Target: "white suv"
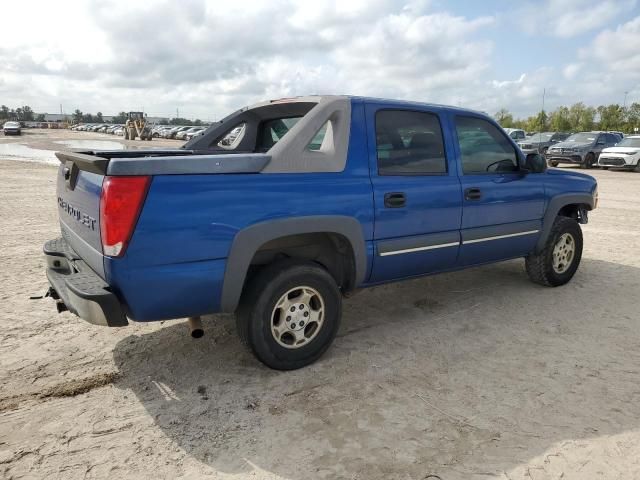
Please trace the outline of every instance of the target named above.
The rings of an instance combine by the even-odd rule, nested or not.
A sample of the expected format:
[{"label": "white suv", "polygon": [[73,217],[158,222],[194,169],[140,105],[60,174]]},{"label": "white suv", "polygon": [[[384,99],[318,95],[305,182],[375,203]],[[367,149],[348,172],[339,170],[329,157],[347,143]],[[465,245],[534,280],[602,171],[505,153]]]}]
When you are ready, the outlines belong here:
[{"label": "white suv", "polygon": [[631,135],[624,138],[613,147],[603,149],[598,160],[599,167],[616,167],[635,168],[640,170],[640,135]]}]

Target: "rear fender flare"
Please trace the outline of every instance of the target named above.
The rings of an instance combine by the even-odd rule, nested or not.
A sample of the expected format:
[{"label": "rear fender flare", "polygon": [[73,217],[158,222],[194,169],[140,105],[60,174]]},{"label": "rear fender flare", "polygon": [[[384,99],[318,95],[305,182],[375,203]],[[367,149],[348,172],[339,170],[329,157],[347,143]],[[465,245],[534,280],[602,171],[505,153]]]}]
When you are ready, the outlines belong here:
[{"label": "rear fender flare", "polygon": [[543,250],[555,219],[562,208],[567,205],[578,204],[582,204],[587,205],[589,210],[593,209],[594,204],[594,200],[592,195],[588,193],[571,193],[558,195],[550,199],[549,203],[543,218],[541,233],[535,249],[535,253],[539,253]]},{"label": "rear fender flare", "polygon": [[342,235],[350,242],[354,256],[355,268],[355,286],[362,284],[365,279],[367,268],[367,259],[365,242],[360,222],[351,216],[311,216],[288,218],[262,222],[249,226],[239,231],[235,236],[227,260],[220,304],[221,311],[231,313],[235,311],[238,305],[249,267],[252,259],[261,246],[270,241],[292,235],[314,233],[333,233]]}]

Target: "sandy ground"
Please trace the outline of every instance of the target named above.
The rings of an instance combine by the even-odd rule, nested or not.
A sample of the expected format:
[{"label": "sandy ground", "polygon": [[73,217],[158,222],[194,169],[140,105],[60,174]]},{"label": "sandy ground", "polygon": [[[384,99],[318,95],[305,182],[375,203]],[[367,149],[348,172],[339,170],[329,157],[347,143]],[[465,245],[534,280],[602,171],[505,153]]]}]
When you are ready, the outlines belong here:
[{"label": "sandy ground", "polygon": [[[241,347],[230,315],[205,319],[206,336],[200,340],[190,339],[186,325],[180,321],[108,329],[92,326],[66,313],[58,315],[51,300],[28,300],[31,295],[46,291],[41,245],[57,235],[53,166],[0,159],[0,297],[2,304],[0,339],[0,478],[55,478],[374,479],[640,479],[640,173],[593,171],[600,184],[600,205],[584,228],[585,248],[582,265],[572,283],[553,290],[529,283],[520,260],[370,289],[346,301],[342,329],[332,348],[316,365],[286,374],[262,367]],[[52,138],[92,138],[84,133],[31,132],[21,140],[38,141],[38,148],[56,148]]]}]

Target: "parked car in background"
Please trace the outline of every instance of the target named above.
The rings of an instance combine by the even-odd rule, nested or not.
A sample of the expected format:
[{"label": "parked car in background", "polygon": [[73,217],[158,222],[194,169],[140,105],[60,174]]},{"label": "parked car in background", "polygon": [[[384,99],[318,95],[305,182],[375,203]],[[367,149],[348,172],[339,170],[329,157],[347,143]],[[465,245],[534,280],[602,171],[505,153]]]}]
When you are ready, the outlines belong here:
[{"label": "parked car in background", "polygon": [[4,135],[21,135],[21,126],[19,122],[15,121],[9,121],[4,123],[3,127],[3,131]]},{"label": "parked car in background", "polygon": [[166,138],[170,138],[175,139],[178,133],[187,130],[191,128],[190,126],[181,126],[175,128],[168,131]]},{"label": "parked car in background", "polygon": [[518,142],[525,139],[526,138],[526,134],[524,130],[520,129],[508,128],[505,129],[505,132],[516,142]]},{"label": "parked car in background", "polygon": [[171,127],[167,126],[159,125],[157,125],[152,128],[152,137],[154,138],[158,138],[162,136],[163,131]]},{"label": "parked car in background", "polygon": [[196,126],[197,127],[192,127],[188,129],[180,131],[177,133],[175,138],[178,139],[184,140],[188,137],[187,136],[188,133],[201,131],[205,128],[204,127]]},{"label": "parked car in background", "polygon": [[548,148],[559,142],[567,139],[570,135],[570,133],[558,132],[541,132],[528,137],[518,143],[521,149],[525,154],[532,153],[539,153],[543,155],[546,155]]},{"label": "parked car in background", "polygon": [[596,132],[584,132],[576,133],[568,137],[565,141],[557,143],[548,149],[547,158],[550,165],[554,167],[561,163],[565,163],[579,165],[584,168],[590,168],[597,166],[598,158],[603,149],[614,146],[619,142],[619,137],[612,133],[594,131]]},{"label": "parked car in background", "polygon": [[166,129],[162,130],[161,135],[161,137],[166,138],[172,138],[172,135],[176,135],[174,134],[182,127],[178,126],[173,126],[173,127]]},{"label": "parked car in background", "polygon": [[640,135],[631,135],[622,139],[616,146],[603,149],[598,160],[598,165],[605,168],[614,167],[634,168],[640,171]]},{"label": "parked car in background", "polygon": [[199,136],[203,134],[207,127],[197,127],[197,129],[196,130],[192,129],[186,133],[185,138],[187,140],[189,140],[197,136]]}]

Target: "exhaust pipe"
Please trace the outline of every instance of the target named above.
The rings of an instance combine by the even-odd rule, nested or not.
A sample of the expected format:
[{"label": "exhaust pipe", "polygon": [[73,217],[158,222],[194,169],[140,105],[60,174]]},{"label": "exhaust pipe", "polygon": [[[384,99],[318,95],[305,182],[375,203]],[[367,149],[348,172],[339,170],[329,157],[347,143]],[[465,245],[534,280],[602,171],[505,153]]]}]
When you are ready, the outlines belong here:
[{"label": "exhaust pipe", "polygon": [[193,338],[201,338],[204,334],[203,326],[202,325],[201,319],[198,315],[197,317],[188,317],[188,324],[190,329],[190,333]]}]

